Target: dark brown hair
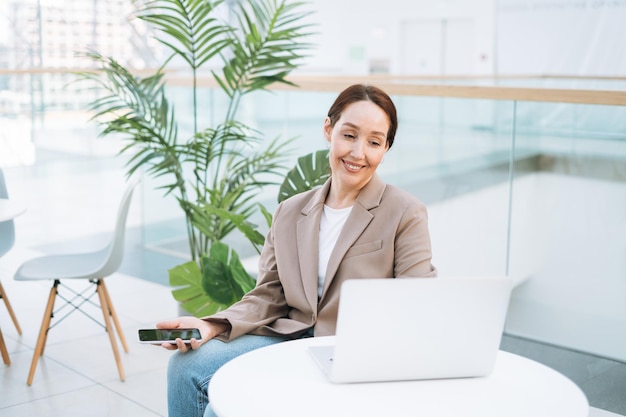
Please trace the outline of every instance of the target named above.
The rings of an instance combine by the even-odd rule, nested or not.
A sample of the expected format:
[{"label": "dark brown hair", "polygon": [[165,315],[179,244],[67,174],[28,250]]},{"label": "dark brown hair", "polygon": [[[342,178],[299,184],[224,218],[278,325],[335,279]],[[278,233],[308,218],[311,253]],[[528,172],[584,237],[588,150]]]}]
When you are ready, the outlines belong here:
[{"label": "dark brown hair", "polygon": [[355,102],[364,101],[370,101],[378,106],[387,114],[390,123],[387,135],[387,140],[390,149],[393,144],[398,123],[396,109],[394,104],[389,95],[382,90],[374,86],[361,84],[355,84],[342,91],[330,108],[328,112],[331,127],[334,127],[335,123],[339,120],[344,109],[349,105]]}]

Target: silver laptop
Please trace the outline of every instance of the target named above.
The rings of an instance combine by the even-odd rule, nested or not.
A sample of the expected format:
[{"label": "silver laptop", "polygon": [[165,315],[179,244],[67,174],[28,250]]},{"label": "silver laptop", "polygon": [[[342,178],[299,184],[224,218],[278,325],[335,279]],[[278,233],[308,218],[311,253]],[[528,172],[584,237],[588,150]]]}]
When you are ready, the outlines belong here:
[{"label": "silver laptop", "polygon": [[438,278],[366,279],[347,280],[342,284],[335,341],[335,346],[310,346],[310,352],[330,381],[337,383],[391,381],[485,376],[492,371],[499,348],[512,287],[512,279],[505,277],[440,277]]}]

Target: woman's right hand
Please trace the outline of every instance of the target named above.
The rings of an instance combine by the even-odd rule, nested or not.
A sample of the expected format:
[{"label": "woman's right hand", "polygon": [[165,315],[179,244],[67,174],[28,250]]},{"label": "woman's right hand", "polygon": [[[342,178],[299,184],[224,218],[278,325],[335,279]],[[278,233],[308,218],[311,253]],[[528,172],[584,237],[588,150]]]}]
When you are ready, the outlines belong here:
[{"label": "woman's right hand", "polygon": [[175,343],[164,343],[160,345],[167,350],[175,350],[177,349],[182,352],[186,352],[190,349],[197,349],[204,343],[227,330],[228,326],[225,324],[212,323],[193,316],[184,316],[176,319],[157,322],[156,328],[161,329],[199,328],[201,336],[201,340],[191,339],[190,343],[184,343],[182,339],[178,338]]}]

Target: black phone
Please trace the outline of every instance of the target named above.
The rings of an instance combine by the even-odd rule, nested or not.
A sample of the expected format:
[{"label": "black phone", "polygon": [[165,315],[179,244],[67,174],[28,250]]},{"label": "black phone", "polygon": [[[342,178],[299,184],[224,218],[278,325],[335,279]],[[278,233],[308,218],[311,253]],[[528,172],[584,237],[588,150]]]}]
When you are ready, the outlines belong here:
[{"label": "black phone", "polygon": [[139,342],[144,343],[158,344],[165,343],[175,343],[175,339],[180,338],[186,343],[190,343],[190,339],[194,338],[199,341],[201,340],[201,335],[199,329],[195,328],[185,328],[183,329],[142,329],[138,330]]}]

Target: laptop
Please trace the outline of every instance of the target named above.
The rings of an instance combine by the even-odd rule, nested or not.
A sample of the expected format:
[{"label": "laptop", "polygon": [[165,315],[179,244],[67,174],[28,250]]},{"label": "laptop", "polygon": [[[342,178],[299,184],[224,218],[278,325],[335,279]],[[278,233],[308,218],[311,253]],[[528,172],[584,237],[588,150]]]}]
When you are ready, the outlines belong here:
[{"label": "laptop", "polygon": [[338,383],[371,382],[470,377],[486,376],[492,371],[500,344],[512,287],[512,279],[507,277],[440,277],[436,278],[368,278],[347,280],[342,284],[334,346],[310,346],[310,353],[331,382]]}]

